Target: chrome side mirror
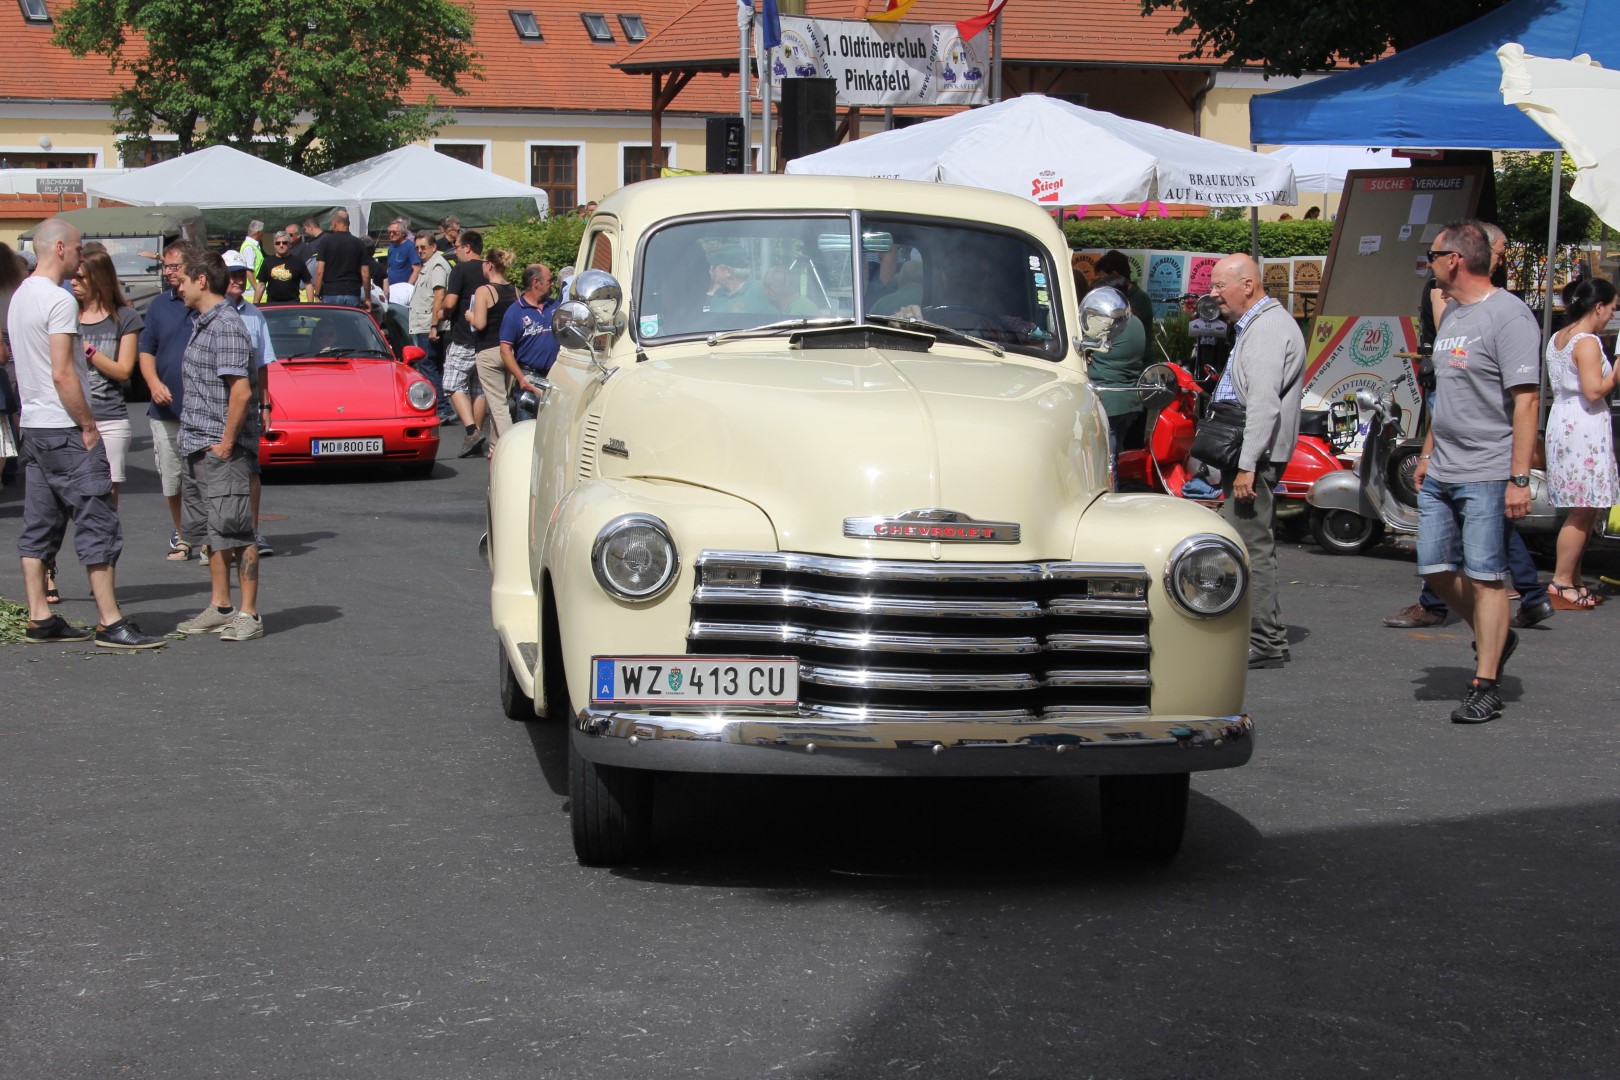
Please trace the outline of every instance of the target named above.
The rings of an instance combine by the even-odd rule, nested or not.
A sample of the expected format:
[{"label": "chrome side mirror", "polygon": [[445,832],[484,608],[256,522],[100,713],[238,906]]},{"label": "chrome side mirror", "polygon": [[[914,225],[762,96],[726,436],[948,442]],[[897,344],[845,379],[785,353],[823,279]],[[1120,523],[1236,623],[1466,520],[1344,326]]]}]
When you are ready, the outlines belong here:
[{"label": "chrome side mirror", "polygon": [[565,300],[554,309],[552,324],[554,336],[562,347],[572,350],[586,350],[592,352],[594,360],[594,322],[590,308],[584,302],[577,300]]},{"label": "chrome side mirror", "polygon": [[1075,345],[1083,354],[1107,347],[1119,336],[1132,313],[1126,298],[1116,289],[1104,287],[1091,290],[1083,299],[1080,312],[1080,332],[1075,339]]},{"label": "chrome side mirror", "polygon": [[[614,277],[606,271],[593,269],[581,272],[572,279],[568,288],[568,299],[586,303],[596,321],[599,332],[611,332],[623,308],[623,290]],[[618,322],[621,329],[624,323]]]},{"label": "chrome side mirror", "polygon": [[1174,400],[1178,391],[1178,384],[1175,374],[1167,363],[1155,363],[1145,367],[1138,377],[1136,388],[1144,409],[1148,415],[1157,414]]}]

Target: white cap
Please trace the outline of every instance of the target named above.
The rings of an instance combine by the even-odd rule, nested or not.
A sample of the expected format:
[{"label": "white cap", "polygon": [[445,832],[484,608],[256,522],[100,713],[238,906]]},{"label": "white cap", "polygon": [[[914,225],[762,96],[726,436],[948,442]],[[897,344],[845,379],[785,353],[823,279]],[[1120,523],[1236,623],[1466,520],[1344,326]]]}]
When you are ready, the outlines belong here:
[{"label": "white cap", "polygon": [[227,271],[252,271],[252,265],[241,254],[238,250],[232,249],[223,252],[222,259]]}]

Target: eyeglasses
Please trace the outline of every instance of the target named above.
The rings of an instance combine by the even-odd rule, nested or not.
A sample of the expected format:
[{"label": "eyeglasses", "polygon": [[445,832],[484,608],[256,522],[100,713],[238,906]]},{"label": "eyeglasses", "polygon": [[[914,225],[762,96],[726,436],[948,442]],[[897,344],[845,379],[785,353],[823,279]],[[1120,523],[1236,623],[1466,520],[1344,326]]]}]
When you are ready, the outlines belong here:
[{"label": "eyeglasses", "polygon": [[1427,260],[1432,263],[1439,257],[1447,255],[1458,255],[1459,253],[1454,250],[1431,250],[1426,252]]},{"label": "eyeglasses", "polygon": [[274,246],[288,246],[291,242],[284,240],[278,240],[274,242]]},{"label": "eyeglasses", "polygon": [[161,268],[165,271],[177,271],[181,270],[183,264],[179,263],[162,263]]}]

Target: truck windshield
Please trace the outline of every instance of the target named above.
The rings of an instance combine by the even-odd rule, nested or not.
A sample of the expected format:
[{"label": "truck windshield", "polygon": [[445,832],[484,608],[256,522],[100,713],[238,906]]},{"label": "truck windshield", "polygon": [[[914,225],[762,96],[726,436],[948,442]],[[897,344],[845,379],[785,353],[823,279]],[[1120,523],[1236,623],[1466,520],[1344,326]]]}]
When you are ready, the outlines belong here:
[{"label": "truck windshield", "polygon": [[[944,325],[1023,353],[1057,360],[1065,354],[1052,267],[1043,247],[1023,234],[936,218],[868,214],[863,216],[858,258],[850,215],[769,216],[678,222],[653,233],[644,246],[635,291],[635,328],[640,340],[648,342],[745,329],[788,319],[881,316],[885,325],[908,321]],[[860,275],[864,310],[856,312],[856,274]]]},{"label": "truck windshield", "polygon": [[84,236],[84,243],[94,242],[101,244],[112,259],[116,271],[121,279],[158,273],[160,254],[164,242],[158,237],[104,237]]}]

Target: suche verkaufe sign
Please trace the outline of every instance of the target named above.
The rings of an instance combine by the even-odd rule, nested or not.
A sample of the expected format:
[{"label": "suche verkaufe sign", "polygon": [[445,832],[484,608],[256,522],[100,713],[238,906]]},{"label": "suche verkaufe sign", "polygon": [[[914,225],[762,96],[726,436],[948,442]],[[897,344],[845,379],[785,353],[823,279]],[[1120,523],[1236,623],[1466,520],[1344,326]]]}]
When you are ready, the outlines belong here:
[{"label": "suche verkaufe sign", "polygon": [[[861,20],[814,19],[784,16],[780,20],[782,42],[772,55],[772,86],[779,89],[782,79],[816,77],[835,79],[839,106],[969,105],[985,103],[990,72],[986,35],[963,42],[954,24],[872,23]],[[756,20],[756,51],[762,57],[761,28]]]}]

